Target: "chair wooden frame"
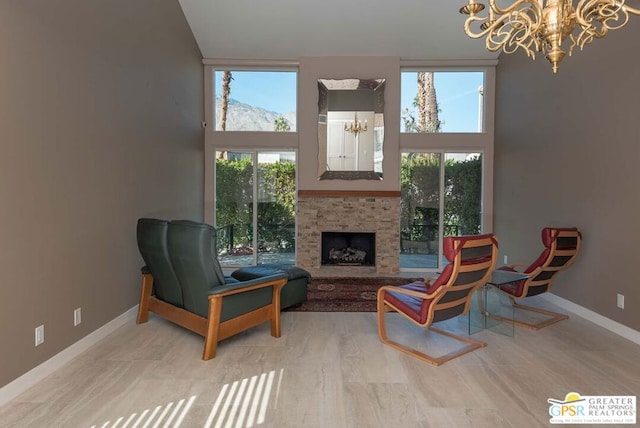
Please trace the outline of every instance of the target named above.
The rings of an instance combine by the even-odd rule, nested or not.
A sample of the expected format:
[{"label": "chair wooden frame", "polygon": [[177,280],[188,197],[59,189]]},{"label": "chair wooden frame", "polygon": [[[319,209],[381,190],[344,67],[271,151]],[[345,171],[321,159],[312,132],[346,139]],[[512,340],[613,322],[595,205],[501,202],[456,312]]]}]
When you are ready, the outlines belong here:
[{"label": "chair wooden frame", "polygon": [[[431,294],[408,290],[393,286],[383,286],[378,290],[377,299],[377,314],[378,332],[380,339],[384,344],[432,365],[437,366],[458,357],[486,346],[485,342],[462,336],[431,326],[434,321],[434,314],[438,311],[454,307],[464,303],[464,310],[460,315],[467,314],[470,308],[471,299],[475,289],[484,285],[488,281],[495,266],[497,257],[497,247],[496,238],[492,235],[488,238],[453,242],[456,255],[452,262],[453,268],[448,281]],[[386,312],[397,312],[417,326],[426,327],[430,331],[452,338],[464,344],[462,348],[453,351],[441,356],[430,355],[387,338],[385,316]],[[419,322],[406,314],[396,306],[384,299],[385,291],[391,291],[425,300],[431,300],[427,317],[424,323]],[[473,248],[474,247],[493,245],[491,259],[477,263],[469,264],[462,264],[462,248]],[[486,273],[478,280],[463,284],[455,284],[458,274],[486,269]],[[464,297],[458,299],[440,303],[446,293],[469,290]],[[425,291],[435,278],[425,279]]]},{"label": "chair wooden frame", "polygon": [[[149,317],[149,312],[153,312],[164,318],[205,338],[204,350],[202,360],[209,360],[216,356],[218,342],[250,328],[254,327],[268,321],[270,322],[271,336],[277,338],[281,337],[280,296],[282,287],[286,284],[287,278],[275,280],[240,288],[234,288],[208,296],[209,304],[208,317],[206,318],[158,299],[152,294],[153,288],[153,276],[147,273],[142,275],[142,283],[139,307],[136,321],[138,325],[147,322]],[[221,323],[220,319],[223,301],[223,297],[265,287],[273,287],[272,298],[272,303]]]},{"label": "chair wooden frame", "polygon": [[[542,314],[550,317],[537,323],[533,323],[501,317],[496,317],[501,320],[510,322],[517,326],[536,331],[548,326],[569,318],[569,315],[518,303],[518,300],[524,299],[529,296],[529,288],[547,284],[547,293],[551,290],[557,273],[566,269],[574,263],[580,251],[582,243],[581,234],[577,229],[557,229],[552,242],[549,248],[549,253],[543,263],[531,272],[526,274],[530,277],[524,281],[522,292],[520,297],[504,292],[509,298],[514,308]],[[576,244],[575,248],[558,248],[558,238],[576,238]],[[568,257],[568,261],[560,266],[550,266],[555,257]],[[506,267],[513,270],[517,268],[526,269],[529,265],[517,263]],[[542,272],[553,272],[551,278],[537,279]]]}]

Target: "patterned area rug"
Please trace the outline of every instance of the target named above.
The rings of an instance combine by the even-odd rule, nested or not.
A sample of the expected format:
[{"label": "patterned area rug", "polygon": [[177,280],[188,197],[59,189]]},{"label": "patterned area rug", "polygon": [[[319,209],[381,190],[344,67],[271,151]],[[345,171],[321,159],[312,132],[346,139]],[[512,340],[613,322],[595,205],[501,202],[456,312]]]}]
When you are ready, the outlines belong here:
[{"label": "patterned area rug", "polygon": [[372,277],[315,277],[308,283],[307,301],[297,306],[286,309],[286,311],[329,312],[375,312],[377,304],[377,290],[384,285],[398,286],[420,280],[424,278]]}]

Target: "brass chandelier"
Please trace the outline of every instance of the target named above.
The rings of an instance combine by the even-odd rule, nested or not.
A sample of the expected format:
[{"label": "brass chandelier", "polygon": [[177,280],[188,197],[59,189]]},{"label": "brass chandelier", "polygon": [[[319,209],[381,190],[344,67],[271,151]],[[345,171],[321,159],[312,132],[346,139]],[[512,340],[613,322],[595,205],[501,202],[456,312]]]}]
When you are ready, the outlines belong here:
[{"label": "brass chandelier", "polygon": [[356,113],[355,111],[354,120],[348,124],[346,122],[344,125],[344,130],[351,133],[356,136],[362,132],[366,132],[368,128],[368,125],[366,119],[363,126],[362,122],[358,119],[357,111]]},{"label": "brass chandelier", "polygon": [[[630,14],[640,15],[640,10],[627,5],[624,0],[579,0],[574,8],[572,0],[517,0],[507,7],[502,8],[497,4],[499,0],[489,0],[489,10],[487,16],[478,16],[478,12],[484,11],[485,5],[474,0],[468,0],[468,4],[460,9],[460,13],[468,15],[464,27],[465,33],[472,38],[486,37],[486,48],[493,52],[501,50],[509,55],[521,47],[533,60],[536,52],[543,52],[548,61],[552,64],[553,72],[557,72],[559,64],[567,52],[570,56],[577,45],[581,50],[595,39],[603,38],[608,31],[620,28],[628,22]],[[472,26],[476,27],[476,31],[472,30]]]}]

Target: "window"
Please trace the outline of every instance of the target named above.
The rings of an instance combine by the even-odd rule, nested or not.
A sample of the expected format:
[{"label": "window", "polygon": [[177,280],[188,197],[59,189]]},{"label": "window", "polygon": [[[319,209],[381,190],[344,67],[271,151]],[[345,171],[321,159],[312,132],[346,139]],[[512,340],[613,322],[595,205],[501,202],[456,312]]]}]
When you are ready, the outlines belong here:
[{"label": "window", "polygon": [[217,249],[219,261],[223,267],[235,267],[263,263],[275,263],[292,266],[295,262],[295,234],[296,174],[295,153],[284,151],[255,151],[217,151],[215,165],[215,222],[217,233]]},{"label": "window", "polygon": [[400,271],[440,270],[447,262],[442,256],[443,237],[454,235],[488,233],[492,231],[494,132],[493,116],[495,68],[489,64],[468,67],[422,66],[413,63],[403,66],[401,72],[401,132],[400,136],[401,180],[401,202]]},{"label": "window", "polygon": [[224,268],[232,268],[263,263],[295,264],[295,219],[297,155],[297,66],[273,64],[252,67],[242,61],[242,65],[224,64],[205,64],[205,110],[206,122],[214,124],[205,128],[205,193],[204,220],[216,226],[218,257]]},{"label": "window", "polygon": [[441,256],[442,240],[444,236],[480,234],[482,227],[481,223],[482,179],[482,155],[478,153],[411,152],[401,154],[401,203],[400,268],[404,270],[419,269],[440,269],[446,262]]},{"label": "window", "polygon": [[401,131],[407,133],[423,132],[428,133],[479,133],[484,132],[483,118],[484,106],[484,71],[433,71],[423,70],[421,71],[402,71],[401,76]]},{"label": "window", "polygon": [[215,100],[214,104],[216,131],[261,131],[296,132],[297,73],[293,71],[247,71],[215,70],[214,75],[214,88]]}]

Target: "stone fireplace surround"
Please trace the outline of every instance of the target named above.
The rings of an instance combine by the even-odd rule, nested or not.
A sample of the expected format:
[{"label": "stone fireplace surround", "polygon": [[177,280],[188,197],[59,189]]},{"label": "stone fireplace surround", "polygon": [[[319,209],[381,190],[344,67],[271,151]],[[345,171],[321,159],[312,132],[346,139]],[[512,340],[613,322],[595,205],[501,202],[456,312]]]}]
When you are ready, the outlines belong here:
[{"label": "stone fireplace surround", "polygon": [[[316,276],[391,276],[399,273],[400,191],[346,191],[302,190],[298,192],[297,211],[297,219],[298,227],[296,243],[296,264]],[[321,264],[321,232],[376,232],[375,266],[327,266]]]}]

